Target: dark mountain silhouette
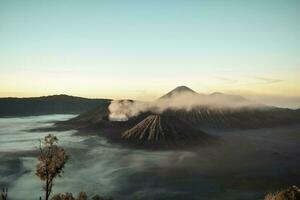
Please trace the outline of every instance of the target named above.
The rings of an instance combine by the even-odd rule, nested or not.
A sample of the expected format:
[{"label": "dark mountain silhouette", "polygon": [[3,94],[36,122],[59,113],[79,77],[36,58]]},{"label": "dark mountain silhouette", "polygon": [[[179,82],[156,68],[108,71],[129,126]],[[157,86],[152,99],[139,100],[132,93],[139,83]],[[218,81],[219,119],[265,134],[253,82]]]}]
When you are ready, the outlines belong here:
[{"label": "dark mountain silhouette", "polygon": [[6,98],[0,98],[0,117],[25,116],[35,115],[58,114],[78,114],[94,108],[98,106],[107,107],[111,100],[107,99],[91,99],[71,96],[65,95],[52,95],[54,96],[49,96],[26,98],[14,98],[10,97]]}]

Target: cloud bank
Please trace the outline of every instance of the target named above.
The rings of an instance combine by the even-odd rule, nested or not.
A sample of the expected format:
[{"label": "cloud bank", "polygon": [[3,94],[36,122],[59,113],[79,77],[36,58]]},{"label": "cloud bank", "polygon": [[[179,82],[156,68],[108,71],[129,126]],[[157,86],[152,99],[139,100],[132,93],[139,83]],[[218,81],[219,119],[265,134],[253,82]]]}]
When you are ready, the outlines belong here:
[{"label": "cloud bank", "polygon": [[214,93],[210,95],[206,95],[190,92],[176,92],[171,95],[157,100],[152,102],[146,102],[127,100],[118,100],[112,101],[109,107],[110,115],[109,117],[111,121],[125,121],[132,117],[138,116],[139,114],[147,112],[157,113],[161,113],[167,110],[184,110],[189,111],[198,107],[207,107],[211,109],[229,109],[227,108],[235,109],[244,107],[248,107],[259,106],[259,105],[240,96],[234,95],[230,95],[219,93]]}]

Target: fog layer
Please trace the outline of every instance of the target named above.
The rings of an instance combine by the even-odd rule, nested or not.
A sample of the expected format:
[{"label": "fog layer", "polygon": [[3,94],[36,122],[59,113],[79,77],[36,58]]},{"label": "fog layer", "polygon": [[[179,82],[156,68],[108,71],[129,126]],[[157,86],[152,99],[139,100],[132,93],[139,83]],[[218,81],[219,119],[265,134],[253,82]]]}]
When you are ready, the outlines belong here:
[{"label": "fog layer", "polygon": [[[83,136],[72,135],[73,132],[50,132],[57,135],[60,140],[59,144],[63,146],[71,156],[66,166],[64,176],[57,179],[54,186],[54,193],[61,192],[73,192],[86,191],[89,195],[98,194],[112,196],[116,199],[157,199],[161,198],[172,199],[189,199],[224,200],[245,199],[254,200],[261,199],[267,192],[281,188],[287,185],[300,184],[300,151],[298,147],[300,140],[300,126],[271,129],[266,129],[246,131],[235,131],[225,132],[205,130],[210,133],[221,137],[221,142],[216,145],[205,147],[200,146],[188,151],[151,151],[130,149],[108,143],[104,138],[97,136],[91,136],[87,133]],[[0,186],[9,186],[10,200],[28,200],[37,199],[41,192],[41,183],[34,174],[35,167],[37,160],[32,152],[38,145],[38,139],[43,138],[46,133],[37,132],[33,133],[28,131],[31,127],[50,126],[50,121],[68,118],[72,116],[54,115],[50,116],[0,119]]]}]

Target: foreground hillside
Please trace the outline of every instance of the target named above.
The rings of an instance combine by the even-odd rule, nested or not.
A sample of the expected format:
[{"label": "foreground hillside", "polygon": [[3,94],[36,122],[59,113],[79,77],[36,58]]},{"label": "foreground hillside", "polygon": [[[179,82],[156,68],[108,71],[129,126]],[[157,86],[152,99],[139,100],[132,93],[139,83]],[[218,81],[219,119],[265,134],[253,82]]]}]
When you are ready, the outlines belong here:
[{"label": "foreground hillside", "polygon": [[71,96],[65,95],[52,95],[54,96],[49,96],[26,98],[0,98],[0,117],[25,116],[35,115],[58,114],[78,114],[94,108],[98,106],[104,106],[104,107],[108,106],[111,100],[107,99],[91,99]]}]

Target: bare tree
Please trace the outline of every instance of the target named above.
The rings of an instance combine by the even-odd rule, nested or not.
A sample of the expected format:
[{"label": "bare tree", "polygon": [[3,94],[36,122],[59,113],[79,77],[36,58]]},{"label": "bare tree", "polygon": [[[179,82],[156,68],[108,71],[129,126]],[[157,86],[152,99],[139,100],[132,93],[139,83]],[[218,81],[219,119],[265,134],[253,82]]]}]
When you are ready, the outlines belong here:
[{"label": "bare tree", "polygon": [[1,194],[1,200],[7,200],[8,192],[8,188],[3,188]]},{"label": "bare tree", "polygon": [[45,137],[43,142],[41,142],[40,150],[40,154],[38,157],[39,162],[36,167],[36,174],[41,180],[45,182],[45,186],[44,184],[43,189],[45,192],[45,200],[49,200],[49,197],[52,191],[53,183],[54,179],[58,176],[62,175],[65,164],[69,157],[63,148],[57,146],[58,138],[50,134]]}]

